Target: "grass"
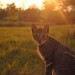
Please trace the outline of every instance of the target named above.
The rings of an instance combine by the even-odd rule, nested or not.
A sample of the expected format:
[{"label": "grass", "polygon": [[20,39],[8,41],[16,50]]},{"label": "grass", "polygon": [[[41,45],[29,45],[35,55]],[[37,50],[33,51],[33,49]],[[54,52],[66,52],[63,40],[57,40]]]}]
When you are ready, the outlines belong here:
[{"label": "grass", "polygon": [[[42,60],[41,60],[36,52],[36,45],[33,40],[31,32],[31,27],[0,27],[0,75],[45,75],[45,65]],[[75,26],[51,26],[50,29],[50,35],[54,37],[59,41],[68,46],[72,49],[75,50]]]}]

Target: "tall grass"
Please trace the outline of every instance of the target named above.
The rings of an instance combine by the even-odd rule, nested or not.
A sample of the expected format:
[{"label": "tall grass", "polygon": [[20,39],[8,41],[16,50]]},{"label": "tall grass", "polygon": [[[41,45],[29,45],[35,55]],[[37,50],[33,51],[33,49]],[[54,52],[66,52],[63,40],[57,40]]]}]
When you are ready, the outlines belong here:
[{"label": "tall grass", "polygon": [[[33,40],[31,31],[31,27],[1,27],[0,30],[0,75],[45,75],[45,65],[42,60],[41,60],[36,52],[36,45]],[[50,26],[50,35],[52,36],[59,41],[68,46],[74,50],[75,50],[75,26]]]}]

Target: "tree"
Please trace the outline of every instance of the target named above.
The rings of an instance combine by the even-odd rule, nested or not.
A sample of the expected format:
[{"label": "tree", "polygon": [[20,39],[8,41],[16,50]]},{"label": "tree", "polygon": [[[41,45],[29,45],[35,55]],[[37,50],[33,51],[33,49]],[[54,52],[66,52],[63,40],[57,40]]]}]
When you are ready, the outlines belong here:
[{"label": "tree", "polygon": [[74,6],[75,6],[75,0],[63,0],[64,5],[67,6],[71,6],[69,5]]},{"label": "tree", "polygon": [[41,11],[37,8],[35,7],[37,6],[32,6],[28,9],[26,9],[23,13],[22,11],[22,16],[21,14],[20,18],[22,21],[31,22],[39,22],[41,19]]},{"label": "tree", "polygon": [[6,10],[8,11],[10,17],[11,16],[13,15],[14,17],[15,13],[16,9],[17,11],[15,4],[13,3],[11,4],[7,4],[7,6]]},{"label": "tree", "polygon": [[8,15],[7,11],[4,9],[0,9],[0,20],[1,20],[7,17]]},{"label": "tree", "polygon": [[7,6],[6,10],[8,13],[7,21],[8,20],[9,20],[13,21],[18,20],[18,14],[19,16],[18,11],[19,13],[18,9],[19,11],[18,7],[17,9],[14,3],[10,4],[7,4]]},{"label": "tree", "polygon": [[69,23],[74,24],[75,22],[75,0],[64,0],[63,3],[64,7],[66,7],[66,13],[67,11],[66,15],[69,21]]},{"label": "tree", "polygon": [[[46,0],[44,4],[45,9],[43,13],[44,13],[43,17],[44,15],[44,20],[47,22],[53,23],[54,25],[54,23],[57,24],[62,24],[75,23],[74,20],[75,22],[75,15],[74,17],[75,13],[75,6],[74,8],[75,4],[75,1],[71,0],[58,0],[55,2],[52,1],[48,2],[50,1],[46,2],[48,1]],[[56,9],[57,8],[59,9]]]}]

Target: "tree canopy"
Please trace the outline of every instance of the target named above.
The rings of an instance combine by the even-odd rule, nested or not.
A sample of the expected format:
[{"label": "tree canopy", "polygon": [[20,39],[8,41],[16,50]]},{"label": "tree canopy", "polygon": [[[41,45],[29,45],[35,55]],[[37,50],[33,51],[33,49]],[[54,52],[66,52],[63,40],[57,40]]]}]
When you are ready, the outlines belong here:
[{"label": "tree canopy", "polygon": [[17,21],[32,22],[44,22],[56,24],[63,24],[70,23],[74,24],[75,22],[75,1],[73,0],[57,0],[57,4],[56,5],[53,1],[52,4],[50,1],[50,3],[46,1],[44,3],[44,9],[41,10],[39,9],[34,5],[33,5],[29,8],[25,10],[24,10],[20,8],[16,8],[15,4],[14,3],[10,4],[7,5],[7,8],[3,9],[1,7],[0,12],[0,20],[13,21]]}]

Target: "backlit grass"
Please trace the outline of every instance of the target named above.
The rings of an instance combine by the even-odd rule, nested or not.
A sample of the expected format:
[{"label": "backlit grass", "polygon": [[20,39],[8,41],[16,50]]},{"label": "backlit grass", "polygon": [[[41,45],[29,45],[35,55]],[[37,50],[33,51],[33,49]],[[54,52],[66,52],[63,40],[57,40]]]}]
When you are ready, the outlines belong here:
[{"label": "backlit grass", "polygon": [[[31,27],[1,27],[0,30],[0,75],[45,75],[45,65],[42,60],[41,60],[36,52],[36,45],[33,40],[31,31]],[[50,35],[52,36],[59,41],[68,46],[73,50],[75,50],[75,26],[50,26]]]}]

